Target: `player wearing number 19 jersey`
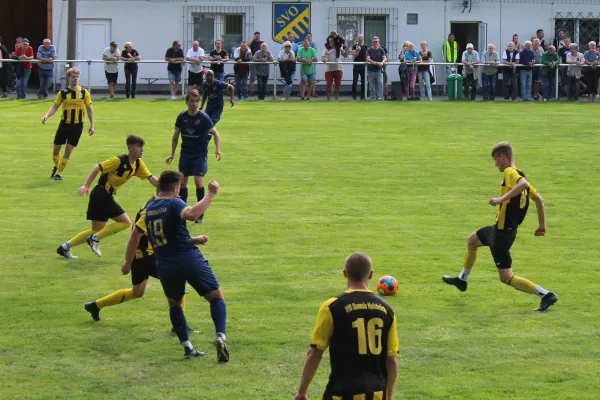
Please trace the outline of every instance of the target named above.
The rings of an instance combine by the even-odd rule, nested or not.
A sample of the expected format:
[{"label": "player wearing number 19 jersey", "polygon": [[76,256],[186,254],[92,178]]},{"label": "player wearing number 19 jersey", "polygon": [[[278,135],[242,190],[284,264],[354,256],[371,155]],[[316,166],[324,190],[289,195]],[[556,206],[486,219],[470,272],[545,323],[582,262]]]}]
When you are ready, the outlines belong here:
[{"label": "player wearing number 19 jersey", "polygon": [[157,271],[170,308],[170,319],[184,349],[186,359],[203,354],[195,350],[189,341],[186,320],[181,304],[187,282],[203,297],[210,303],[211,314],[216,330],[215,344],[217,348],[217,358],[219,362],[228,362],[229,354],[225,341],[226,325],[226,307],[219,284],[209,264],[197,247],[186,227],[185,221],[194,221],[207,209],[218,191],[218,183],[212,180],[209,185],[209,194],[191,208],[178,197],[183,177],[178,171],[164,171],[158,181],[158,194],[156,199],[149,202],[146,208],[145,222],[149,239],[155,254]]},{"label": "player wearing number 19 jersey", "polygon": [[512,270],[512,259],[510,253],[510,249],[516,238],[518,226],[524,221],[529,205],[530,199],[535,201],[539,225],[535,232],[535,236],[545,236],[546,230],[544,201],[533,186],[527,181],[523,172],[516,168],[514,161],[512,146],[507,142],[501,142],[494,146],[491,155],[497,167],[503,174],[503,180],[500,191],[501,197],[489,199],[489,204],[493,206],[499,206],[495,225],[484,227],[469,236],[467,243],[467,249],[464,266],[460,276],[452,277],[444,275],[441,279],[448,284],[456,286],[460,291],[466,291],[468,278],[476,260],[478,247],[485,246],[490,247],[491,253],[498,270],[500,281],[518,290],[541,297],[541,303],[536,311],[545,311],[557,301],[558,297],[554,294],[526,279],[515,275]]},{"label": "player wearing number 19 jersey", "polygon": [[298,391],[295,400],[304,400],[310,383],[317,370],[324,351],[329,347],[331,368],[331,372],[327,386],[322,398],[326,400],[368,399],[379,400],[392,400],[398,367],[397,358],[399,347],[395,315],[390,306],[368,289],[368,280],[372,277],[371,260],[365,253],[354,253],[347,258],[343,272],[348,281],[348,289],[343,293],[324,302],[320,308],[313,332]]}]

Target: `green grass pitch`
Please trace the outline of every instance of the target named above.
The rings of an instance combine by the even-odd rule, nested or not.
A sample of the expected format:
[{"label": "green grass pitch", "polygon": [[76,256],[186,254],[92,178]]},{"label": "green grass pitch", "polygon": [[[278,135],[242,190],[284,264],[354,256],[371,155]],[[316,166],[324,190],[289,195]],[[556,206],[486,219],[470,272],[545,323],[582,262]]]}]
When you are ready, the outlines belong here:
[{"label": "green grass pitch", "polygon": [[[64,173],[64,182],[49,181],[52,142],[59,114],[44,126],[39,121],[50,105],[50,101],[0,102],[1,227],[0,232],[0,399],[291,399],[296,389],[319,304],[346,288],[341,266],[349,252],[362,250],[373,257],[375,278],[389,273],[400,281],[399,295],[386,299],[397,313],[400,341],[397,399],[597,399],[600,392],[598,335],[600,320],[597,298],[600,269],[598,242],[600,235],[598,150],[600,143],[593,104],[343,102],[245,102],[226,109],[221,122],[223,160],[217,163],[211,142],[208,178],[217,178],[222,188],[201,226],[191,225],[191,234],[207,234],[211,241],[202,249],[223,286],[228,308],[228,341],[232,362],[219,366],[211,342],[214,334],[208,304],[194,293],[187,298],[188,323],[202,332],[191,336],[192,343],[208,355],[185,363],[177,340],[171,333],[167,304],[158,281],[151,279],[145,298],[102,310],[100,323],[93,323],[82,304],[130,285],[130,277],[119,275],[128,235],[126,231],[102,241],[103,258],[96,257],[86,245],[72,250],[80,258],[68,261],[54,254],[57,246],[90,225],[85,219],[87,199],[74,195],[95,163],[125,151],[125,134],[141,134],[147,141],[144,160],[155,175],[165,169],[175,117],[186,108],[182,100],[96,100],[96,136],[83,137]],[[495,211],[486,202],[498,193],[501,176],[490,157],[491,146],[502,139],[513,143],[517,163],[547,202],[548,237],[535,239],[535,207],[531,207],[513,248],[514,272],[558,294],[560,301],[545,314],[533,312],[540,300],[499,283],[488,249],[482,248],[465,294],[441,283],[440,275],[460,272],[467,236],[477,228],[494,223]],[[118,191],[117,200],[132,217],[154,190],[149,184],[134,178]],[[315,400],[323,391],[330,370],[326,357],[308,393]]]}]

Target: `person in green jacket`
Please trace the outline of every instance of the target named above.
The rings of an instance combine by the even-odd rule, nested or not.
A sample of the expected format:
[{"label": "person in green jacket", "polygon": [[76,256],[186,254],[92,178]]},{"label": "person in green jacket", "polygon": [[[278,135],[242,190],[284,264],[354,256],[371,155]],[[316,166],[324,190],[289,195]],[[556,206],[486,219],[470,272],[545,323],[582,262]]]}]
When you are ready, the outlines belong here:
[{"label": "person in green jacket", "polygon": [[542,75],[542,87],[543,101],[547,101],[551,100],[554,96],[555,92],[556,76],[560,62],[560,59],[555,47],[554,46],[550,46],[547,52],[542,55],[542,62],[543,66]]}]

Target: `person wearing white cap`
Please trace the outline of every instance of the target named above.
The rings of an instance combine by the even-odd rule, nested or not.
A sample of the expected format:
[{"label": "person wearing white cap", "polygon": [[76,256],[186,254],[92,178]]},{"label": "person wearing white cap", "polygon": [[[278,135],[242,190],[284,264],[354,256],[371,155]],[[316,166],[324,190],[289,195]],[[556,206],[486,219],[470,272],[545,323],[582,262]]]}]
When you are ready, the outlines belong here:
[{"label": "person wearing white cap", "polygon": [[476,97],[477,81],[476,65],[479,64],[480,60],[478,52],[474,50],[474,47],[472,43],[468,43],[466,48],[467,50],[463,52],[462,57],[462,62],[464,66],[463,72],[464,82],[464,98],[468,100],[469,86],[471,90],[470,99],[474,101]]}]

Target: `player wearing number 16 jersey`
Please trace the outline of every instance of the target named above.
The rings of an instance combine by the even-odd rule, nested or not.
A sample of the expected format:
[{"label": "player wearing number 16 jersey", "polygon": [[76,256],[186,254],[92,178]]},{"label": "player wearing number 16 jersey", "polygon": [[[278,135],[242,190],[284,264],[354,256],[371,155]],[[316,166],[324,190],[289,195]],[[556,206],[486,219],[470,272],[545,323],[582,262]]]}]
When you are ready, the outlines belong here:
[{"label": "player wearing number 16 jersey", "polygon": [[344,274],[348,281],[348,289],[343,293],[324,302],[320,308],[312,336],[299,387],[295,400],[306,400],[308,387],[317,370],[324,351],[329,347],[331,368],[331,372],[327,386],[322,398],[326,400],[366,399],[381,400],[392,400],[398,367],[397,356],[399,349],[395,315],[392,309],[383,300],[368,289],[368,280],[372,277],[371,260],[365,253],[353,253],[345,261]]},{"label": "player wearing number 16 jersey", "polygon": [[503,180],[500,191],[501,197],[489,199],[489,204],[493,206],[499,206],[495,225],[484,227],[469,236],[467,243],[467,249],[464,266],[461,274],[456,277],[445,276],[441,277],[445,283],[456,286],[460,291],[466,291],[468,278],[476,260],[478,247],[485,246],[490,247],[491,253],[498,270],[500,281],[518,290],[541,297],[541,303],[536,311],[545,311],[557,301],[558,297],[554,294],[526,279],[515,275],[512,270],[512,259],[510,253],[510,249],[516,238],[518,226],[523,222],[527,212],[530,199],[535,202],[538,216],[538,227],[535,232],[535,236],[546,236],[545,208],[543,199],[525,178],[525,174],[515,167],[512,146],[507,142],[500,142],[493,147],[491,155],[495,160],[495,164],[503,174]]},{"label": "player wearing number 16 jersey", "polygon": [[215,345],[217,349],[217,358],[219,362],[228,362],[229,354],[225,341],[226,325],[226,307],[219,284],[209,264],[197,247],[186,227],[185,221],[195,221],[208,207],[217,193],[219,187],[216,181],[209,182],[209,194],[191,208],[178,197],[183,177],[181,173],[174,171],[164,171],[158,181],[158,194],[156,199],[149,202],[146,208],[145,222],[149,239],[155,255],[157,271],[170,308],[170,319],[184,349],[184,356],[188,358],[204,355],[194,349],[189,341],[186,320],[181,304],[185,291],[186,282],[190,284],[196,291],[210,303],[210,309],[216,332]]}]

